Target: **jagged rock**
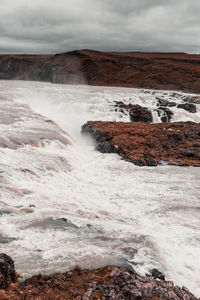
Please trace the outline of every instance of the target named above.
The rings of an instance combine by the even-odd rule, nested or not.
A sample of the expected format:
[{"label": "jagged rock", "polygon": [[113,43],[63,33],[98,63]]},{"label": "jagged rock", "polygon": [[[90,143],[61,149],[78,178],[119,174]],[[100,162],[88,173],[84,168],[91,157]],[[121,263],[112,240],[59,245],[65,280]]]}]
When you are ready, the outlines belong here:
[{"label": "jagged rock", "polygon": [[129,103],[128,105],[127,105],[120,101],[121,102],[116,102],[116,104],[115,106],[119,108],[122,113],[128,113],[132,122],[142,122],[151,123],[153,120],[152,113],[145,107],[143,107],[139,105],[134,105]]},{"label": "jagged rock", "polygon": [[200,148],[195,146],[200,144],[200,124],[189,122],[162,123],[150,124],[139,122],[140,123],[132,122],[127,123],[121,122],[115,122],[89,121],[88,123],[82,126],[82,133],[87,134],[94,138],[96,142],[98,150],[102,152],[117,153],[124,159],[140,166],[156,166],[164,161],[172,165],[187,166],[191,165],[196,166],[200,166]]},{"label": "jagged rock", "polygon": [[181,108],[191,113],[196,113],[197,109],[196,111],[196,105],[195,105],[191,103],[182,103],[184,104],[180,104],[176,107],[179,108]]},{"label": "jagged rock", "polygon": [[3,289],[8,287],[9,283],[17,281],[16,280],[16,275],[15,271],[14,262],[11,257],[5,254],[1,253],[0,256],[0,289]]},{"label": "jagged rock", "polygon": [[177,106],[177,103],[175,102],[171,102],[165,99],[164,99],[157,97],[156,96],[157,101],[158,99],[157,106],[161,107],[159,106],[164,107],[162,106],[167,107],[172,107]]},{"label": "jagged rock", "polygon": [[132,122],[144,122],[151,123],[153,120],[151,112],[146,108],[144,107],[142,107],[138,105],[133,105],[133,106],[130,112],[130,118]]},{"label": "jagged rock", "polygon": [[[172,300],[170,299],[177,300],[185,299],[192,300],[198,300],[186,287],[181,288],[175,285],[170,281],[157,280],[139,275],[132,269],[113,266],[108,266],[100,269],[86,270],[82,270],[78,268],[64,273],[60,273],[50,276],[37,275],[25,281],[22,285],[16,284],[9,287],[6,291],[7,300],[13,299],[17,300],[26,299],[32,300],[36,298],[46,300],[54,299],[61,300],[65,299],[88,300],[106,299],[121,300],[126,300],[130,299],[135,300]],[[0,300],[2,294],[0,290]]]},{"label": "jagged rock", "polygon": [[165,277],[163,273],[158,270],[158,269],[155,268],[151,270],[148,272],[150,273],[145,276],[152,277],[154,279],[166,280],[165,279]]},{"label": "jagged rock", "polygon": [[170,122],[171,118],[172,120],[173,113],[169,108],[165,107],[157,107],[159,108],[155,110],[160,118],[160,120],[164,123]]},{"label": "jagged rock", "polygon": [[157,104],[158,108],[156,109],[155,110],[160,118],[160,120],[164,123],[170,122],[172,118],[173,114],[173,112],[167,107],[172,107],[177,106],[177,103],[175,102],[171,102],[167,100],[162,98],[156,97],[157,101],[158,99]]},{"label": "jagged rock", "polygon": [[169,95],[171,99],[172,98],[179,98],[179,99],[181,98],[183,102],[196,104],[200,104],[200,98],[199,96],[185,95],[175,92],[174,92]]},{"label": "jagged rock", "polygon": [[189,103],[200,104],[200,97],[198,96],[184,96],[186,97],[182,97],[182,100],[185,102]]}]

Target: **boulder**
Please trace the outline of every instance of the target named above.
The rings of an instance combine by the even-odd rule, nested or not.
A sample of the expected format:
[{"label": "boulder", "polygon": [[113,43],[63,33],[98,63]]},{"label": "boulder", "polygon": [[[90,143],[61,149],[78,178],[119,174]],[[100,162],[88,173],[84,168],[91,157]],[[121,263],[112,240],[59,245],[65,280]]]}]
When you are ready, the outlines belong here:
[{"label": "boulder", "polygon": [[158,99],[157,106],[161,107],[160,106],[164,107],[162,106],[167,107],[173,107],[177,106],[177,103],[176,102],[172,102],[162,98],[156,97],[157,101]]},{"label": "boulder", "polygon": [[148,272],[150,273],[145,276],[150,277],[151,277],[155,279],[165,280],[165,277],[163,273],[157,269],[155,268],[152,269]]},{"label": "boulder", "polygon": [[14,264],[14,262],[11,257],[3,253],[1,253],[0,256],[0,289],[3,289],[8,287],[9,283],[17,281],[16,280],[16,274]]},{"label": "boulder", "polygon": [[155,110],[160,118],[160,119],[163,123],[167,123],[171,121],[173,114],[173,113],[169,108],[165,107],[157,107],[159,108]]},{"label": "boulder", "polygon": [[196,105],[195,105],[191,103],[181,103],[183,104],[179,104],[177,107],[177,108],[181,108],[191,113],[196,113],[197,109],[196,111]]},{"label": "boulder", "polygon": [[200,97],[198,96],[184,96],[186,97],[182,97],[182,100],[185,102],[189,103],[200,104]]},{"label": "boulder", "polygon": [[144,122],[149,123],[153,122],[153,119],[151,111],[150,111],[145,107],[139,106],[141,105],[133,104],[125,104],[122,102],[116,102],[115,108],[116,107],[118,107],[121,112],[126,114],[128,113],[132,122]]}]

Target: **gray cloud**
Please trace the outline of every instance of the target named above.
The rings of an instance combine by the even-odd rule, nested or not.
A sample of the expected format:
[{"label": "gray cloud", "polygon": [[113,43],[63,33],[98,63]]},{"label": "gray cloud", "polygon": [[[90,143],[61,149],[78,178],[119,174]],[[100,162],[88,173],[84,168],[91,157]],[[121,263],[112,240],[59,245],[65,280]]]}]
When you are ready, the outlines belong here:
[{"label": "gray cloud", "polygon": [[200,9],[200,0],[90,0],[75,0],[71,1],[67,0],[9,0],[0,0],[0,53],[54,53],[86,48],[109,51],[180,51],[194,53],[200,53],[200,41],[199,37],[200,27],[200,21],[199,17]]}]

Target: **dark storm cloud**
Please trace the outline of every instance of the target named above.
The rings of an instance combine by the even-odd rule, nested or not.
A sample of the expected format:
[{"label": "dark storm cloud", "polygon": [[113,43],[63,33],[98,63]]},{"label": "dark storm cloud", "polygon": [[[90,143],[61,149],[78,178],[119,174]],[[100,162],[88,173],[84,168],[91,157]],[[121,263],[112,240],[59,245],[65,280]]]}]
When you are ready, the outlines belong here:
[{"label": "dark storm cloud", "polygon": [[28,0],[0,0],[0,53],[51,53],[67,51],[74,49],[88,48],[109,51],[180,51],[198,53],[200,52],[200,41],[199,37],[200,27],[199,12],[200,14],[200,0],[194,0],[95,0],[36,0],[32,1]]}]

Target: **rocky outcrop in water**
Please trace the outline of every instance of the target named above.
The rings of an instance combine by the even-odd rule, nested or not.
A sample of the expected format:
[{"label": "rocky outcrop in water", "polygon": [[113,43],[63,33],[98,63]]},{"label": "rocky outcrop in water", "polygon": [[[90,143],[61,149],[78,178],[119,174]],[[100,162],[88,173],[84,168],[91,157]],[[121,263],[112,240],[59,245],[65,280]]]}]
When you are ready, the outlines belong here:
[{"label": "rocky outcrop in water", "polygon": [[181,108],[191,113],[196,113],[197,112],[196,107],[194,104],[190,103],[182,103],[184,104],[180,104],[176,107],[179,108]]},{"label": "rocky outcrop in water", "polygon": [[166,89],[200,93],[200,55],[193,55],[182,53],[153,53],[131,52],[124,53],[116,52],[104,52],[88,50],[78,50],[54,55],[0,55],[0,79],[16,79],[27,80],[46,81],[54,83],[86,84],[93,85],[118,86],[143,88],[152,89]]},{"label": "rocky outcrop in water", "polygon": [[177,103],[176,102],[172,102],[162,98],[158,97],[156,97],[157,102],[157,106],[160,107],[173,107],[177,106]]},{"label": "rocky outcrop in water", "polygon": [[166,162],[171,165],[186,166],[200,166],[200,124],[189,122],[163,123],[151,124],[140,122],[122,123],[124,122],[112,122],[90,121],[82,127],[82,133],[90,136],[96,140],[96,149],[105,153],[118,153],[122,158],[140,166],[155,166],[164,162]]},{"label": "rocky outcrop in water", "polygon": [[195,104],[193,103],[199,104],[198,101],[198,97],[186,96],[184,96],[180,97],[180,94],[175,93],[172,95],[179,96],[182,100],[184,102],[179,104],[173,101],[169,101],[163,98],[156,97],[158,108],[154,110],[157,111],[158,115],[159,116],[161,121],[165,123],[171,121],[173,114],[173,112],[168,108],[171,107],[175,107],[186,110],[187,111],[191,113],[195,113],[197,112],[197,108]]},{"label": "rocky outcrop in water", "polygon": [[160,106],[155,110],[160,118],[160,119],[163,123],[167,123],[171,121],[173,114],[173,112],[167,107]]},{"label": "rocky outcrop in water", "polygon": [[165,99],[157,97],[156,96],[157,104],[158,108],[154,110],[157,112],[157,113],[161,121],[164,123],[170,122],[172,118],[173,114],[173,113],[169,108],[169,107],[173,107],[177,106],[177,103],[175,102],[169,101]]},{"label": "rocky outcrop in water", "polygon": [[183,102],[191,103],[196,104],[200,104],[200,97],[198,96],[186,95],[182,95],[178,93],[174,92],[170,95],[170,98],[174,99],[173,98],[175,97],[182,98]]},{"label": "rocky outcrop in water", "polygon": [[[27,299],[31,300],[36,299],[50,300],[54,299],[61,300],[65,299],[74,300],[104,300],[108,299],[119,300],[125,300],[129,299],[138,300],[159,300],[157,299],[169,300],[173,299],[178,300],[182,299],[187,300],[198,300],[187,288],[175,286],[173,282],[169,281],[165,281],[162,276],[159,281],[149,277],[144,277],[137,274],[134,270],[115,266],[108,266],[101,269],[86,270],[82,270],[78,268],[64,273],[60,273],[50,276],[36,275],[24,282],[16,282],[16,274],[14,268],[14,264],[11,258],[4,254],[0,254],[0,275],[3,276],[6,281],[6,285],[0,287],[0,299],[5,300],[18,300]],[[157,269],[156,274],[161,274]],[[1,260],[3,260],[3,264],[2,266]]]},{"label": "rocky outcrop in water", "polygon": [[132,122],[144,122],[149,123],[153,122],[153,119],[151,111],[150,111],[145,107],[135,104],[124,104],[124,103],[120,101],[121,102],[116,102],[115,107],[117,107],[120,111],[121,112],[126,114],[128,113]]}]

